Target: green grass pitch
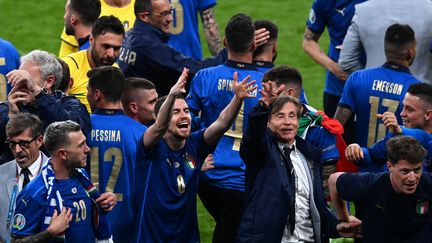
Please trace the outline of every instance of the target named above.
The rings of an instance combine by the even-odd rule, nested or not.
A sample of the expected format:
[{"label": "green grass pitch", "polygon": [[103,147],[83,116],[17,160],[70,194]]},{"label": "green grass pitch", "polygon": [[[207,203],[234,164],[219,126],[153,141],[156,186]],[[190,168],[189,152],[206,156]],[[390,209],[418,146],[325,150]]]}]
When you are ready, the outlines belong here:
[{"label": "green grass pitch", "polygon": [[[318,109],[322,109],[322,94],[324,86],[324,78],[325,70],[310,59],[303,51],[301,46],[303,33],[310,8],[313,0],[304,1],[290,0],[271,0],[267,1],[253,0],[218,0],[218,4],[215,8],[216,18],[222,34],[225,26],[231,16],[237,13],[244,13],[250,15],[254,20],[263,19],[270,19],[279,26],[278,57],[276,63],[290,65],[299,69],[303,77],[305,90],[310,104]],[[41,1],[23,0],[14,1],[8,0],[0,0],[0,37],[10,41],[16,46],[20,53],[24,54],[35,49],[41,49],[46,50],[57,55],[60,43],[59,37],[63,26],[63,20],[65,0],[45,0]],[[214,223],[199,201],[198,212],[202,242],[210,242]],[[326,52],[329,41],[328,36],[325,32],[320,39],[320,44]],[[209,56],[206,44],[203,47],[205,56]],[[205,43],[203,38],[201,42]]]}]

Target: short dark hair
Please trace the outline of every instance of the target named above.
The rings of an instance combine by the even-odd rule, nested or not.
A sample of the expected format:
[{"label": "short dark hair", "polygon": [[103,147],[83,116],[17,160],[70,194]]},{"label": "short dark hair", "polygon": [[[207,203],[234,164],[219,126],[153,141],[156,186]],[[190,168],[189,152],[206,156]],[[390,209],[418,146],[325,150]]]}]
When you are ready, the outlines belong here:
[{"label": "short dark hair", "polygon": [[431,84],[423,83],[418,83],[414,84],[411,84],[406,92],[414,96],[417,96],[423,102],[429,104],[427,105],[432,105],[432,86]]},{"label": "short dark hair", "polygon": [[413,29],[408,25],[404,25],[396,23],[388,27],[385,34],[384,48],[386,57],[389,59],[395,59],[399,60],[401,59],[405,59],[407,50],[411,48],[414,42],[415,44],[415,34]]},{"label": "short dark hair", "polygon": [[255,30],[262,29],[260,28],[265,28],[268,32],[269,30],[269,38],[267,41],[267,43],[258,47],[254,50],[253,57],[255,57],[261,54],[264,50],[266,46],[271,45],[276,41],[277,41],[278,35],[278,27],[274,23],[269,20],[258,20],[253,23],[254,25]]},{"label": "short dark hair", "polygon": [[150,12],[153,10],[152,5],[152,1],[154,0],[136,0],[135,3],[134,8],[134,12],[137,19],[139,19],[139,14],[143,12]]},{"label": "short dark hair", "polygon": [[427,151],[422,147],[419,141],[410,136],[397,136],[392,138],[387,141],[386,148],[388,156],[388,160],[394,165],[398,163],[401,160],[405,160],[411,164],[417,164],[422,163],[423,159],[427,155]]},{"label": "short dark hair", "polygon": [[275,82],[278,87],[283,84],[286,86],[294,86],[299,89],[303,88],[302,87],[302,77],[299,71],[293,67],[282,65],[281,66],[277,66],[272,68],[265,73],[262,82],[266,82],[271,81]]},{"label": "short dark hair", "polygon": [[[158,99],[155,105],[155,110],[154,108],[155,116],[157,117],[161,107],[164,102],[167,98],[168,96],[166,95],[164,96],[163,96],[159,98]],[[175,97],[176,101],[177,99],[181,99],[185,100],[185,99],[184,95],[180,94]]]},{"label": "short dark hair", "polygon": [[123,105],[127,104],[133,100],[132,97],[134,95],[134,91],[139,90],[149,90],[156,89],[155,85],[150,81],[144,78],[136,77],[129,77],[127,78],[126,78],[122,97],[122,101]]},{"label": "short dark hair", "polygon": [[225,29],[225,36],[228,50],[238,53],[243,53],[248,51],[252,45],[254,41],[254,27],[252,21],[250,17],[244,14],[240,13],[233,16],[229,21]]},{"label": "short dark hair", "polygon": [[69,4],[70,10],[77,14],[84,25],[91,26],[99,17],[101,13],[101,4],[100,0],[70,0]]},{"label": "short dark hair", "polygon": [[70,142],[69,135],[72,132],[78,132],[82,130],[79,124],[70,120],[66,120],[68,121],[55,122],[49,125],[46,130],[44,134],[44,146],[48,152],[52,155],[54,154],[56,150],[63,146],[67,146]]},{"label": "short dark hair", "polygon": [[88,85],[93,90],[97,89],[100,90],[106,100],[110,102],[116,102],[121,100],[122,95],[124,86],[125,78],[123,74],[120,69],[115,67],[109,66],[104,66],[100,67],[97,67],[89,71],[87,74],[89,78]]},{"label": "short dark hair", "polygon": [[300,117],[301,109],[301,105],[300,101],[296,98],[289,96],[281,96],[277,98],[276,99],[272,104],[272,108],[270,114],[271,115],[272,115],[281,110],[284,105],[288,103],[292,103],[295,105],[296,109],[297,118],[299,119]]},{"label": "short dark hair", "polygon": [[93,37],[95,38],[96,36],[103,35],[108,32],[111,33],[124,36],[125,35],[125,31],[123,26],[120,20],[116,17],[112,15],[108,16],[102,16],[95,21],[91,32]]},{"label": "short dark hair", "polygon": [[30,129],[32,136],[35,137],[42,134],[42,123],[40,119],[35,115],[25,112],[21,112],[23,113],[18,113],[12,116],[10,120],[8,122],[6,126],[6,134],[8,138],[11,138],[19,135],[22,134],[25,130]]},{"label": "short dark hair", "polygon": [[55,83],[56,89],[63,91],[61,92],[65,92],[69,89],[70,83],[70,70],[68,65],[65,61],[60,58],[57,58],[58,63],[59,62],[62,67],[63,75],[61,80],[56,80],[56,85]]}]

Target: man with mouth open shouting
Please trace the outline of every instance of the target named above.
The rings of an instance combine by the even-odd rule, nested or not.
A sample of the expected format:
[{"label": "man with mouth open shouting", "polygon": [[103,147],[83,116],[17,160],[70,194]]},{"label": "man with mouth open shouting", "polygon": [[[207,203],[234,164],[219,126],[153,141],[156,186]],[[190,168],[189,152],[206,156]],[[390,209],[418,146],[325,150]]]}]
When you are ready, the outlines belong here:
[{"label": "man with mouth open shouting", "polygon": [[387,141],[388,158],[387,165],[389,172],[383,173],[336,173],[331,175],[329,181],[330,194],[340,221],[348,218],[346,203],[341,199],[358,202],[362,205],[362,228],[363,242],[432,242],[430,233],[432,216],[429,205],[432,201],[432,178],[430,173],[422,173],[422,161],[427,152],[417,140],[409,136],[397,136]]},{"label": "man with mouth open shouting", "polygon": [[420,83],[410,85],[404,98],[403,103],[403,108],[400,114],[404,125],[399,127],[395,114],[388,112],[376,115],[378,118],[382,119],[383,123],[390,131],[385,138],[381,140],[369,147],[360,147],[360,145],[355,143],[348,146],[345,152],[345,154],[348,160],[355,161],[360,164],[369,165],[373,164],[378,165],[385,165],[387,158],[386,143],[390,138],[399,134],[407,136],[411,136],[418,140],[421,144],[428,152],[423,161],[423,170],[431,171],[432,153],[432,85],[424,83]]},{"label": "man with mouth open shouting", "polygon": [[196,204],[196,195],[201,165],[208,154],[212,153],[219,140],[230,127],[239,112],[244,98],[255,97],[250,93],[257,88],[254,81],[248,82],[251,77],[247,77],[238,83],[237,73],[234,74],[233,90],[235,95],[227,107],[222,111],[217,120],[207,128],[191,133],[191,117],[187,104],[181,95],[186,93],[185,87],[189,69],[185,68],[176,84],[171,89],[167,97],[159,100],[155,110],[157,117],[155,123],[146,130],[143,140],[145,158],[144,163],[138,163],[136,168],[137,178],[143,178],[137,183],[137,202],[140,207],[134,223],[134,228],[133,242],[168,242],[172,241],[183,242],[199,242],[199,235]]}]

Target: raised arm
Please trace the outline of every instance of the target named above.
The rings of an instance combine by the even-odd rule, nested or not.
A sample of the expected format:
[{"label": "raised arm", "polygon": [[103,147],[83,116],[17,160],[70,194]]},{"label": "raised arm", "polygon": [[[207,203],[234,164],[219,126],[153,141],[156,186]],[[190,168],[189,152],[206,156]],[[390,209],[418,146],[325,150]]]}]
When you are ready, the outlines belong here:
[{"label": "raised arm", "polygon": [[338,78],[342,80],[347,80],[347,73],[341,70],[339,64],[326,55],[319,45],[318,41],[322,33],[317,33],[306,27],[304,34],[303,41],[302,45],[303,49],[310,58],[318,64],[325,68],[335,75]]},{"label": "raised arm", "polygon": [[159,111],[158,115],[154,124],[147,129],[143,137],[143,141],[144,147],[149,148],[155,145],[163,136],[168,129],[172,116],[172,112],[175,100],[178,95],[186,93],[185,87],[188,75],[188,69],[184,68],[182,73],[177,82],[171,89],[166,99],[162,105]]},{"label": "raised arm", "polygon": [[233,89],[235,94],[231,101],[228,105],[220,114],[217,120],[208,127],[204,133],[204,139],[206,143],[210,146],[215,146],[224,133],[228,130],[236,118],[238,113],[240,109],[244,98],[255,97],[249,93],[258,88],[255,84],[255,80],[247,83],[251,76],[248,76],[240,82],[238,82],[238,75],[235,71],[233,78]]},{"label": "raised arm", "polygon": [[215,19],[213,7],[209,7],[211,8],[206,9],[201,12],[200,11],[203,25],[203,30],[207,41],[208,47],[212,55],[216,55],[219,51],[221,48],[221,39],[219,29]]},{"label": "raised arm", "polygon": [[243,135],[240,147],[240,155],[244,162],[248,165],[253,165],[258,163],[256,162],[263,161],[261,157],[265,156],[266,146],[266,136],[267,126],[271,105],[274,101],[285,89],[285,85],[281,85],[278,90],[275,91],[273,88],[273,81],[262,83],[263,88],[260,92],[262,96],[260,99],[259,104],[255,105],[254,107],[248,115],[248,123]]}]

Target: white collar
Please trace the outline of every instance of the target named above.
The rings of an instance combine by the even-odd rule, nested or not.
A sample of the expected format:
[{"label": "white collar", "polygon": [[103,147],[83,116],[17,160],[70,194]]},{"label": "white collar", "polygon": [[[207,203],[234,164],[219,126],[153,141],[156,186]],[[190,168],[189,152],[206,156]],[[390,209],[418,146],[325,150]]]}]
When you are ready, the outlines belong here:
[{"label": "white collar", "polygon": [[[42,154],[43,153],[39,152],[39,156],[38,157],[28,168],[30,172],[31,176],[36,176],[38,173],[41,167],[42,161]],[[17,163],[18,173],[19,176],[21,173],[22,168]]]},{"label": "white collar", "polygon": [[287,146],[290,148],[291,148],[295,147],[294,148],[293,152],[297,153],[296,139],[295,141],[294,139],[294,141],[290,146],[289,144],[278,141],[277,140],[278,146],[279,148],[282,153],[283,155],[284,153],[284,147]]}]

